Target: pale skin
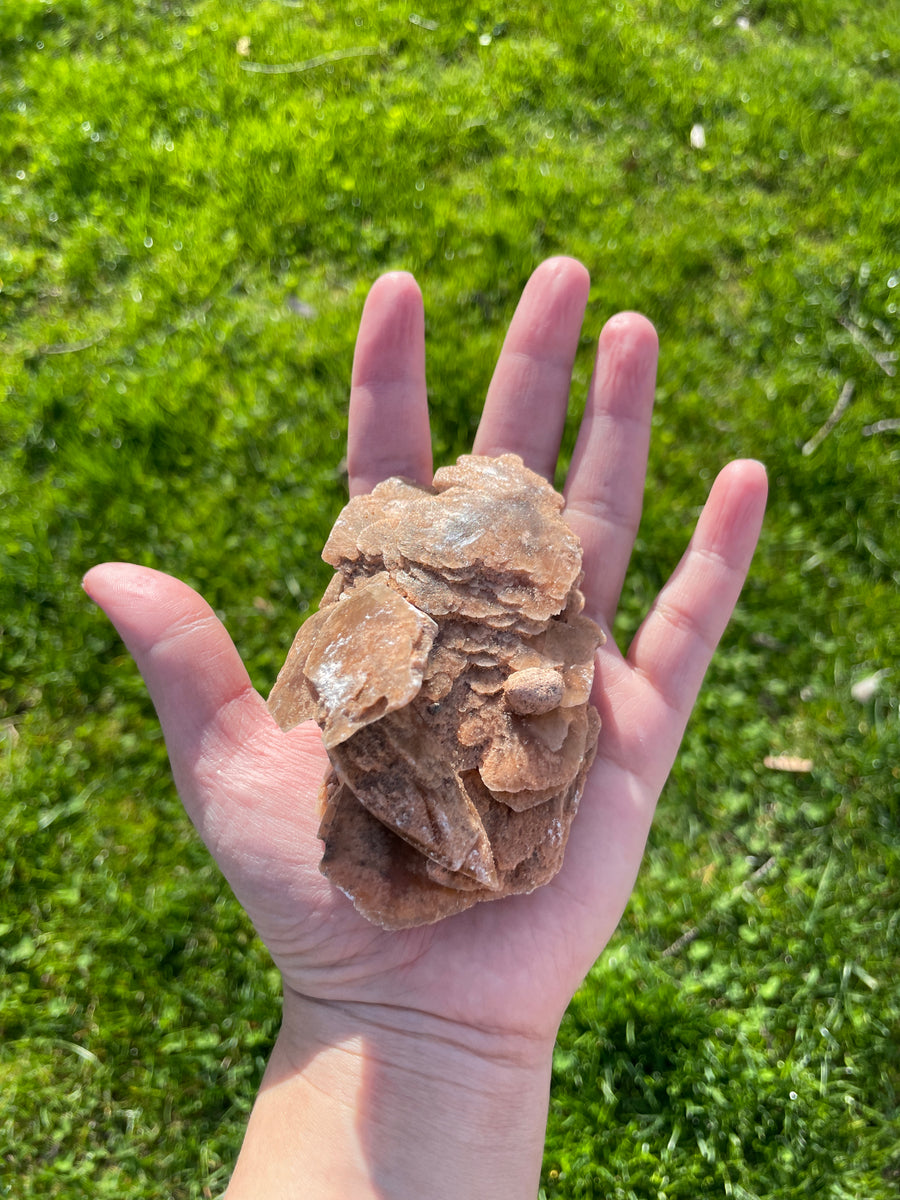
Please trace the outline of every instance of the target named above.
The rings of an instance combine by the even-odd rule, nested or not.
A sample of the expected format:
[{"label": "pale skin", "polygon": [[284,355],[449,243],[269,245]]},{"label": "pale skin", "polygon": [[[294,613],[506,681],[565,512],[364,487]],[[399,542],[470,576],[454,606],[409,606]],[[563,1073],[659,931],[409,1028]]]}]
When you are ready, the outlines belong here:
[{"label": "pale skin", "polygon": [[[282,1025],[226,1197],[454,1200],[534,1200],[538,1190],[554,1040],[564,1008],[614,931],[632,889],[653,815],[707,666],[738,598],[759,535],[766,499],[766,472],[755,460],[732,461],[717,476],[684,555],[624,653],[614,644],[611,628],[640,517],[657,361],[657,334],[642,315],[622,312],[605,324],[565,490],[567,519],[583,541],[586,609],[608,634],[597,656],[593,700],[603,721],[598,750],[559,876],[536,893],[484,904],[435,925],[389,934],[370,924],[320,875],[316,798],[326,760],[315,724],[281,733],[252,684],[226,630],[203,599],[180,581],[146,568],[116,562],[96,567],[85,578],[85,589],[113,621],[144,677],[161,720],[178,789],[186,809],[280,970],[285,993]],[[519,453],[531,468],[553,478],[589,285],[587,271],[572,259],[543,262],[523,291],[494,373],[473,448],[479,454]],[[348,450],[351,495],[367,491],[390,474],[431,482],[432,464],[426,393],[423,303],[414,278],[398,271],[376,281],[364,306],[352,372]]]}]

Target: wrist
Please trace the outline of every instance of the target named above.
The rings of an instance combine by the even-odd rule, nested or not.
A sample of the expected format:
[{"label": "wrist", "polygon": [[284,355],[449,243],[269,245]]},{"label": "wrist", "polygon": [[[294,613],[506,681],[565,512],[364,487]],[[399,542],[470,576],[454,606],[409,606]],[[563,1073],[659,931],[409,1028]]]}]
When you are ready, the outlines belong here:
[{"label": "wrist", "polygon": [[485,1200],[532,1200],[537,1193],[549,1095],[552,1041],[536,1041],[462,1026],[427,1013],[388,1006],[323,1002],[286,992],[282,1027],[250,1123],[228,1196],[232,1200],[245,1196],[330,1198],[335,1197],[448,1200],[474,1194]]}]

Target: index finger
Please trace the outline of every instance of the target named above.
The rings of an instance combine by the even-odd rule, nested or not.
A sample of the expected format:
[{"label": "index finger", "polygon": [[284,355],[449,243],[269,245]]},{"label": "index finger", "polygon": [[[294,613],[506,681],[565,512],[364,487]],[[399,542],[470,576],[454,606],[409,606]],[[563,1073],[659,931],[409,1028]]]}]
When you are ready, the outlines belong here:
[{"label": "index finger", "polygon": [[352,370],[348,431],[347,461],[350,496],[370,491],[379,481],[400,474],[426,486],[432,482],[432,455],[426,391],[424,313],[421,293],[411,273],[396,271],[381,276],[371,288],[361,317]]}]

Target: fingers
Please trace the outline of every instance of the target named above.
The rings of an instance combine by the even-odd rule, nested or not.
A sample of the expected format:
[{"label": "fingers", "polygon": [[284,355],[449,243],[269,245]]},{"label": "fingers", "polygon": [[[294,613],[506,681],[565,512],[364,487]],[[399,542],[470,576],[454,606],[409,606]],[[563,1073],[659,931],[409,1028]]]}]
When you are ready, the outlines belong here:
[{"label": "fingers", "polygon": [[[666,758],[672,759],[714,651],[726,627],[746,577],[762,525],[767,495],[766,469],[759,462],[744,460],[730,463],[716,479],[687,550],[638,631],[628,651],[628,662],[643,679],[650,694],[644,707],[643,734],[652,738],[654,729],[660,733],[659,744],[671,743]],[[663,777],[669,768],[669,760],[664,764]]]},{"label": "fingers", "polygon": [[528,467],[553,480],[564,425],[572,371],[589,290],[589,275],[583,265],[567,257],[547,260],[534,271],[524,290],[511,323],[490,385],[473,450],[476,454],[497,455],[506,452],[518,453]]},{"label": "fingers", "polygon": [[585,578],[583,585],[588,613],[609,628],[616,609],[641,514],[658,355],[658,339],[652,324],[638,313],[621,313],[607,321],[599,340],[596,365],[565,488],[567,521],[579,536],[583,545]]},{"label": "fingers", "polygon": [[351,384],[347,460],[351,495],[368,492],[380,481],[394,475],[402,475],[428,485],[432,479],[431,439],[427,412],[423,301],[414,277],[402,271],[380,276],[371,289],[364,306],[354,357]]},{"label": "fingers", "polygon": [[177,783],[194,821],[198,813],[190,811],[193,791],[190,780],[198,759],[221,755],[221,762],[259,731],[274,727],[262,700],[253,687],[229,635],[208,604],[188,586],[160,572],[126,563],[109,563],[91,569],[83,579],[86,592],[110,618],[140,670],[160,718]]},{"label": "fingers", "polygon": [[570,840],[562,872],[552,886],[577,896],[591,928],[586,944],[592,956],[611,934],[632,887],[660,791],[671,768],[704,673],[734,607],[750,563],[762,522],[767,492],[764,467],[755,461],[738,461],[725,468],[715,482],[688,549],[635,637],[626,660],[611,641],[598,652],[593,699],[602,719],[598,752],[578,814],[579,837]]}]

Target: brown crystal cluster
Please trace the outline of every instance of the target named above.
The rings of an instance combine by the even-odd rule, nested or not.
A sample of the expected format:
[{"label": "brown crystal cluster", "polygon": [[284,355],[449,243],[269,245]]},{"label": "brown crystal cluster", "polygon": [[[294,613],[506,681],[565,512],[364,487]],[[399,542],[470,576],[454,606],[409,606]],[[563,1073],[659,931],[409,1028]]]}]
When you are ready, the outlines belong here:
[{"label": "brown crystal cluster", "polygon": [[472,455],[437,471],[430,489],[396,477],[351,500],[339,516],[322,554],[336,571],[317,612],[302,625],[267,703],[283,730],[312,717],[321,727],[331,766],[323,786],[322,871],[369,920],[391,930],[429,923],[485,900],[532,890],[550,880],[561,867],[567,837],[596,747],[600,719],[589,703],[595,651],[604,636],[582,612],[580,542],[562,518],[562,497],[514,454],[493,458]]}]

